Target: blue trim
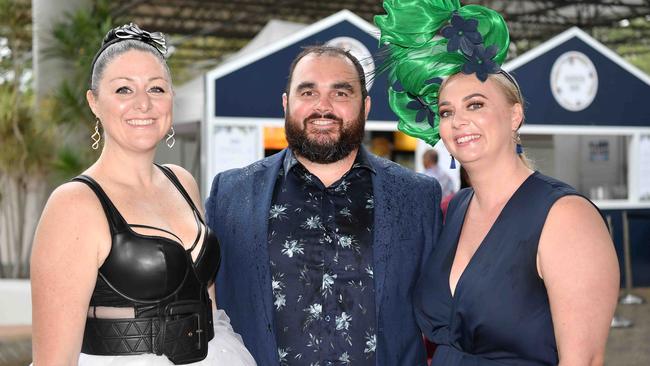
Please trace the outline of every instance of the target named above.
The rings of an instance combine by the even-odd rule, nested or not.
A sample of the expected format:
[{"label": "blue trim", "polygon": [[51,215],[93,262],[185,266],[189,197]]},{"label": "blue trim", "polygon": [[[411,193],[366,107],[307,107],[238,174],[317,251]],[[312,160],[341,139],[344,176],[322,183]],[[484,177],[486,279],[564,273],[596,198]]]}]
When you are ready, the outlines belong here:
[{"label": "blue trim", "polygon": [[[526,101],[526,124],[563,125],[623,126],[642,127],[650,127],[650,116],[646,107],[650,93],[650,86],[580,39],[574,37],[547,52],[512,71],[519,83]],[[583,111],[573,112],[564,109],[557,103],[552,94],[550,86],[550,75],[553,64],[559,56],[569,51],[578,51],[588,56],[598,71],[598,91],[592,104]]]}]

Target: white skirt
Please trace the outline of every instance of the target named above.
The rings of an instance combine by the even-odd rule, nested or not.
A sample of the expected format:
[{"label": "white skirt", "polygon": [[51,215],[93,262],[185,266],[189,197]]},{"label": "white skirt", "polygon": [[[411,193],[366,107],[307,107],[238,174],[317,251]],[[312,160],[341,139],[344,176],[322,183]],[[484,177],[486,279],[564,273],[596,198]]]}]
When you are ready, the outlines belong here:
[{"label": "white skirt", "polygon": [[[223,310],[216,310],[214,313],[214,338],[208,342],[208,353],[206,359],[188,365],[232,366],[255,366],[256,363],[251,355],[245,347],[243,343],[240,335],[234,332],[230,324],[230,319]],[[174,364],[167,357],[153,354],[149,354],[122,356],[105,356],[89,355],[81,353],[79,359],[79,365],[84,366],[165,366]]]}]

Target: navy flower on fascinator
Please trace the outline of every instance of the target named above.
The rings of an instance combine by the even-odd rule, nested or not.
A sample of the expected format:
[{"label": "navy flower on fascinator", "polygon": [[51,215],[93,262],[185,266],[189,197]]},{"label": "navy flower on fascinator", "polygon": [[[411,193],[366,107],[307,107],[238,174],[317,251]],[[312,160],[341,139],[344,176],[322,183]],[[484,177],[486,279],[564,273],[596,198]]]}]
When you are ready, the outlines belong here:
[{"label": "navy flower on fascinator", "polygon": [[[432,128],[435,127],[435,122],[437,110],[434,106],[436,104],[427,103],[420,97],[407,92],[407,95],[410,99],[406,106],[406,108],[416,111],[415,120],[416,123],[421,123],[425,121],[425,117],[427,122]],[[424,85],[437,84],[442,84],[442,79],[437,77],[425,81]],[[399,81],[396,81],[391,88],[397,92],[405,92]]]},{"label": "navy flower on fascinator", "polygon": [[462,53],[468,56],[473,56],[474,46],[483,43],[483,36],[477,31],[478,21],[475,19],[465,19],[457,13],[454,13],[451,18],[450,23],[441,30],[441,35],[448,39],[447,50],[449,52],[453,52],[460,49]]},{"label": "navy flower on fascinator", "polygon": [[[428,105],[420,98],[410,93],[407,93],[407,97],[411,100],[407,103],[406,108],[416,111],[415,122],[420,123],[424,121],[425,117],[427,118],[429,124],[432,125],[434,118],[434,116]],[[399,81],[396,81],[392,86],[392,88],[395,92],[404,93],[405,91],[403,87]]]},{"label": "navy flower on fascinator", "polygon": [[478,79],[483,82],[487,81],[488,74],[493,74],[501,71],[500,67],[493,59],[497,52],[497,47],[493,45],[487,48],[487,49],[480,45],[474,47],[474,54],[468,57],[467,61],[463,66],[461,71],[465,74],[471,74],[475,73]]},{"label": "navy flower on fascinator", "polygon": [[415,119],[415,123],[423,123],[426,117],[428,124],[432,127],[434,126],[435,116],[434,112],[431,110],[430,106],[423,101],[420,97],[409,95],[411,97],[416,98],[406,104],[406,108],[411,109],[417,112]]}]

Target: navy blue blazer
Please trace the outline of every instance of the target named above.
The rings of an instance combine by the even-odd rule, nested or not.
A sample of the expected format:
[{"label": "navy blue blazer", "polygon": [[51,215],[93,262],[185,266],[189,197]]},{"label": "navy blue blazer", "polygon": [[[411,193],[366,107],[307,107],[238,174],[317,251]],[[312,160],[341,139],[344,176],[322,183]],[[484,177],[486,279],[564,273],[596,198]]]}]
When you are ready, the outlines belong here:
[{"label": "navy blue blazer", "polygon": [[[426,366],[426,357],[421,334],[416,323],[412,299],[414,287],[423,266],[433,249],[442,225],[440,206],[441,189],[436,180],[409,170],[393,162],[368,153],[370,163],[376,171],[372,178],[375,208],[374,215],[373,253],[377,324],[376,366]],[[220,240],[222,261],[216,280],[217,305],[230,316],[232,327],[241,335],[246,346],[260,366],[279,365],[279,360],[273,325],[273,304],[267,235],[269,210],[276,181],[286,150],[240,169],[235,169],[220,173],[214,179],[206,205],[207,223]]]}]

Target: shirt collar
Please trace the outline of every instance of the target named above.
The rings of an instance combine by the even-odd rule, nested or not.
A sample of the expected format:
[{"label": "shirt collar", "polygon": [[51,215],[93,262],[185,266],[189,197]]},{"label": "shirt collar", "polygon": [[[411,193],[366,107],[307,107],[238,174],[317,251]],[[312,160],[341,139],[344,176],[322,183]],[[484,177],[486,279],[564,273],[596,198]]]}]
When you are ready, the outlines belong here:
[{"label": "shirt collar", "polygon": [[[369,170],[376,175],[376,170],[372,165],[368,157],[368,153],[365,148],[366,147],[361,146],[358,150],[355,160],[350,170],[360,168],[364,168]],[[283,169],[285,177],[291,169],[300,163],[295,156],[290,148],[288,148],[285,155],[283,163]]]}]

